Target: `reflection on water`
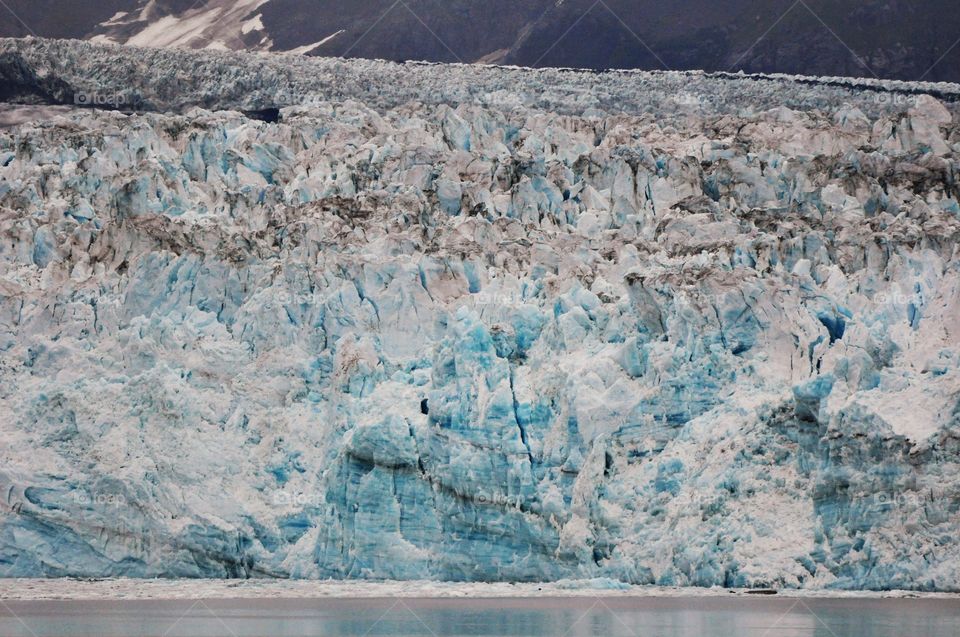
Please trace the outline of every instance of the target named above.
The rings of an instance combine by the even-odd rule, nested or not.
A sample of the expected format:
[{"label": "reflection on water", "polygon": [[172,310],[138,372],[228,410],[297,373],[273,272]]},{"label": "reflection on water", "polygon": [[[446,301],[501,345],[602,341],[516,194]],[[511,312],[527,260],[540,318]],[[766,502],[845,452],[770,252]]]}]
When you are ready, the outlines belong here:
[{"label": "reflection on water", "polygon": [[694,598],[452,599],[295,600],[120,601],[102,602],[7,602],[0,604],[0,635],[7,637],[333,637],[467,636],[578,637],[588,636],[681,637],[954,637],[960,634],[960,600],[926,599],[808,599],[729,597]]}]

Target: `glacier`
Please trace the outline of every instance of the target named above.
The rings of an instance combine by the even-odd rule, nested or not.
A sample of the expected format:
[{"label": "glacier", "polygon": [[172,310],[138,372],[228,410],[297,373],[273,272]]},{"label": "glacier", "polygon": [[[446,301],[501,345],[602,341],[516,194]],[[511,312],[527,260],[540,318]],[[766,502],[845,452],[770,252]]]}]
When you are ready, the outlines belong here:
[{"label": "glacier", "polygon": [[[591,578],[665,586],[960,591],[960,183],[960,86],[938,84],[686,73],[603,73],[151,50],[29,39],[0,41],[1,97],[30,107],[58,104],[48,119],[32,116],[0,130],[0,577],[244,577],[536,582]],[[109,97],[119,110],[70,107],[77,95]],[[261,121],[249,113],[277,107],[279,121]]]}]

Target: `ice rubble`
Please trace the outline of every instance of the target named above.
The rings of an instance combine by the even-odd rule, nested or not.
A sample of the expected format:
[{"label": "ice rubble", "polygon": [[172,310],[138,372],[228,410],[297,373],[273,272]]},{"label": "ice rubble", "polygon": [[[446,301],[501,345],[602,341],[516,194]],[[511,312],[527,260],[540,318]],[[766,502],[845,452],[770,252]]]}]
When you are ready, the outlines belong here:
[{"label": "ice rubble", "polygon": [[526,107],[567,115],[654,114],[660,122],[678,120],[680,127],[691,113],[702,115],[753,113],[783,106],[795,110],[863,113],[872,118],[904,112],[922,93],[954,103],[960,101],[960,84],[776,75],[709,74],[694,71],[658,72],[621,70],[602,73],[572,69],[530,69],[463,64],[393,63],[383,61],[215,51],[197,52],[167,49],[134,49],[64,40],[0,38],[0,100],[23,96],[43,102],[75,104],[79,95],[129,109],[182,112],[192,107],[251,110],[316,102],[355,100],[377,110],[396,108],[411,103],[457,105],[467,103],[503,110]]},{"label": "ice rubble", "polygon": [[[659,598],[754,597],[770,589],[750,589],[638,586],[607,578],[520,583],[512,582],[455,582],[431,580],[410,580],[376,581],[366,580],[212,579],[50,578],[0,578],[0,596],[6,601],[85,600],[125,600],[300,599],[432,598],[488,599],[507,598],[562,598],[601,597]],[[783,589],[777,592],[778,599],[894,599],[901,598],[957,601],[956,593],[901,591],[854,591],[811,589]]]},{"label": "ice rubble", "polygon": [[[909,104],[876,99],[876,87],[674,74],[587,74],[128,50],[37,40],[0,43],[0,71],[20,78],[20,95],[133,87],[152,108],[176,110],[200,94],[209,106],[266,107],[264,100],[230,104],[237,77],[270,84],[288,63],[287,81],[311,83],[309,104],[286,107],[278,124],[251,120],[237,112],[121,113],[85,110],[0,131],[0,569],[7,576],[266,576],[504,581],[603,578],[640,584],[803,588],[960,590],[960,379],[957,152],[960,147],[956,106],[890,83]],[[181,104],[158,101],[174,95],[170,59],[180,64],[188,98]],[[656,100],[683,86],[687,92],[655,114]],[[382,81],[384,72],[418,80],[416,87]],[[44,65],[51,50],[67,61],[59,70]]]}]

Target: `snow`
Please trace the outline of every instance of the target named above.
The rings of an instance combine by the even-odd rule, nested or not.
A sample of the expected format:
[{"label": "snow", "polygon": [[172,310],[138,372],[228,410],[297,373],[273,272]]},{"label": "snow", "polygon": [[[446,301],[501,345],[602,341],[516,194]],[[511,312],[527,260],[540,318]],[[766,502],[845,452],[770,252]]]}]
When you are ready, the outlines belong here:
[{"label": "snow", "polygon": [[301,46],[287,51],[287,53],[298,55],[304,55],[324,44],[325,44],[344,32],[344,30],[340,30],[332,34],[315,43]]},{"label": "snow", "polygon": [[[589,73],[115,48],[67,42],[0,40],[0,61],[56,95],[61,88],[129,98],[137,114],[59,107],[49,119],[17,111],[0,133],[0,569],[10,576],[242,577],[410,581],[418,584],[197,582],[203,594],[339,595],[410,588],[419,594],[532,594],[534,584],[466,586],[462,582],[555,582],[549,590],[649,594],[641,585],[735,588],[960,591],[958,419],[960,392],[960,282],[956,259],[960,211],[952,183],[959,148],[957,102],[920,95],[908,105],[877,100],[878,94],[924,87],[665,73]],[[170,595],[179,582],[139,585],[111,579],[77,595]],[[283,106],[280,122],[256,122],[238,110]],[[23,594],[57,596],[56,585],[26,581]]]},{"label": "snow", "polygon": [[213,40],[206,44],[203,48],[207,50],[212,50],[227,51],[231,48],[224,42],[220,40]]},{"label": "snow", "polygon": [[215,23],[219,17],[219,10],[209,10],[188,18],[178,18],[172,15],[165,16],[153,21],[141,31],[126,40],[125,44],[136,46],[169,47],[187,46],[193,41],[203,36],[205,30]]},{"label": "snow", "polygon": [[241,33],[247,34],[253,31],[263,30],[264,26],[262,20],[262,14],[258,14],[246,22],[241,27]]},{"label": "snow", "polygon": [[108,45],[119,44],[116,40],[105,34],[96,34],[87,40],[93,44],[102,45]]},{"label": "snow", "polygon": [[[168,15],[147,20],[147,25],[131,33],[125,30],[130,26],[121,21],[123,16],[117,15],[109,21],[101,24],[102,27],[124,27],[115,33],[109,30],[100,41],[108,40],[132,46],[153,47],[196,47],[225,51],[235,47],[232,41],[239,36],[264,28],[259,15],[248,19],[249,15],[269,0],[221,1],[205,2],[201,7],[192,7],[181,15]],[[140,20],[147,11],[146,6]],[[214,42],[213,47],[207,42]]]},{"label": "snow", "polygon": [[891,379],[876,389],[866,392],[856,399],[856,404],[871,411],[887,422],[894,433],[907,438],[916,443],[920,443],[937,433],[943,423],[950,419],[958,398],[953,387],[942,380],[925,378],[921,376],[912,382],[903,383],[902,379]]},{"label": "snow", "polygon": [[106,26],[110,26],[122,23],[122,19],[129,15],[129,12],[125,11],[118,11],[108,20],[101,25]]}]

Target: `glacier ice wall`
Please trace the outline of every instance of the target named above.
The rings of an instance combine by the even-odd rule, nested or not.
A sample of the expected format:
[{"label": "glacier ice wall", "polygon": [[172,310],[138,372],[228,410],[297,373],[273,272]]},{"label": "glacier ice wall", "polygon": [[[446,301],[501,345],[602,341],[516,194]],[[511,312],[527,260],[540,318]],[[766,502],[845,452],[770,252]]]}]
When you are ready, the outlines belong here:
[{"label": "glacier ice wall", "polygon": [[[259,122],[230,111],[126,114],[85,110],[0,131],[0,576],[157,576],[537,580],[592,576],[670,585],[960,590],[960,278],[958,271],[960,129],[956,106],[921,94],[895,105],[860,87],[813,86],[785,79],[764,90],[755,79],[696,78],[663,117],[644,108],[535,104],[401,100],[409,86],[376,100],[315,93],[309,105],[286,107],[279,123]],[[94,75],[64,67],[60,76],[147,87],[157,67],[126,51],[65,43],[7,43],[6,49],[59,50]],[[558,73],[483,69],[505,96],[540,91],[552,101],[577,88]],[[596,80],[649,100],[674,86],[680,76],[610,74]],[[27,55],[2,68],[33,86],[54,77]],[[465,67],[415,67],[424,78],[436,73],[456,91],[471,84]],[[752,107],[699,92],[701,80],[723,86],[723,96],[767,91]],[[345,86],[360,85],[372,62],[316,62],[337,65]],[[215,55],[156,52],[192,61],[188,75],[224,59]],[[799,103],[769,109],[782,82]],[[231,74],[220,68],[209,82],[230,83]]]}]

